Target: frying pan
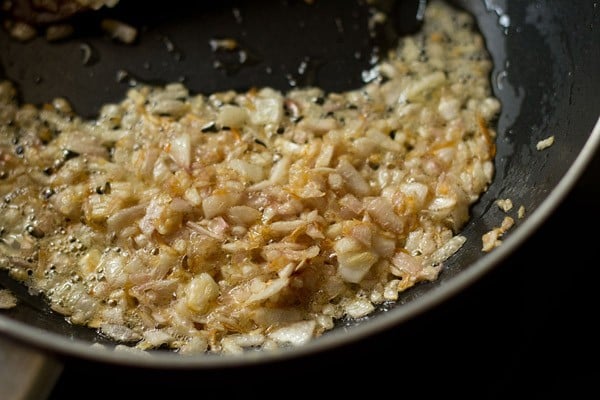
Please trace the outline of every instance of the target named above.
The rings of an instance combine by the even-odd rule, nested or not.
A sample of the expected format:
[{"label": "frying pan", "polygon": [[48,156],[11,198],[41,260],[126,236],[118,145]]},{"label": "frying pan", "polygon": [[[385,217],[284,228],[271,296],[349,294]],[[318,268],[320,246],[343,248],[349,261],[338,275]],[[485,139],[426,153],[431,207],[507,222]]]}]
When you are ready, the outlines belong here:
[{"label": "frying pan", "polygon": [[[440,305],[488,273],[516,250],[551,216],[589,164],[599,145],[600,87],[600,7],[595,1],[569,2],[557,0],[522,1],[456,0],[453,4],[473,13],[496,65],[491,76],[495,93],[503,105],[497,128],[496,175],[490,188],[472,209],[472,219],[462,232],[469,240],[447,263],[436,281],[420,285],[403,293],[397,304],[355,323],[342,323],[331,332],[301,347],[275,353],[251,353],[247,355],[226,357],[213,356],[183,357],[163,350],[142,355],[114,350],[114,344],[86,328],[69,325],[62,317],[51,312],[41,299],[28,295],[26,290],[4,274],[0,275],[0,285],[13,291],[19,298],[18,307],[0,313],[0,333],[33,352],[33,364],[39,367],[34,378],[51,381],[60,370],[61,357],[74,357],[102,363],[163,369],[217,369],[222,367],[251,366],[277,360],[296,358],[362,340],[371,335],[401,324]],[[256,1],[251,8],[246,5],[243,25],[232,16],[230,2],[204,2],[192,9],[179,7],[160,13],[135,13],[126,5],[106,12],[141,27],[139,44],[123,45],[107,39],[83,21],[82,27],[90,28],[75,39],[50,44],[39,38],[27,43],[18,43],[3,34],[0,38],[0,56],[4,75],[17,83],[23,99],[35,103],[47,101],[58,95],[67,97],[82,115],[93,116],[100,104],[119,100],[134,80],[156,83],[182,81],[194,91],[207,93],[231,88],[242,90],[250,86],[270,85],[285,90],[294,85],[317,83],[329,90],[342,90],[357,83],[355,78],[365,67],[365,57],[355,57],[356,52],[369,55],[373,46],[352,7],[337,7],[337,21],[344,21],[348,27],[341,35],[333,23],[320,23],[315,15],[293,16],[292,21],[304,20],[311,29],[295,30],[298,24],[290,22],[290,13],[269,14],[267,2]],[[481,252],[481,236],[500,222],[503,214],[493,203],[500,198],[509,198],[517,205],[524,205],[527,214],[503,237],[503,244],[489,253]],[[241,66],[238,60],[213,52],[207,44],[211,37],[240,35],[247,47],[250,61]],[[554,145],[543,151],[536,150],[536,143],[551,135],[555,137]],[[298,73],[298,66],[309,64],[309,73]],[[82,52],[90,50],[91,54],[83,63]],[[321,38],[336,38],[330,42]]]}]

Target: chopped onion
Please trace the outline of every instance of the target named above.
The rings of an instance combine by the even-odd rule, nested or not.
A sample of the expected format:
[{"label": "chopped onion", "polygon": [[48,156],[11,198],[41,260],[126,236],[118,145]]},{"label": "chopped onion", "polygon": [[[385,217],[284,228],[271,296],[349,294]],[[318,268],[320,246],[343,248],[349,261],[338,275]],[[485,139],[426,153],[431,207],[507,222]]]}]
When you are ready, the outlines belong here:
[{"label": "chopped onion", "polygon": [[312,338],[316,325],[316,321],[300,321],[271,331],[268,336],[272,339],[280,343],[290,344],[294,346],[302,345]]}]

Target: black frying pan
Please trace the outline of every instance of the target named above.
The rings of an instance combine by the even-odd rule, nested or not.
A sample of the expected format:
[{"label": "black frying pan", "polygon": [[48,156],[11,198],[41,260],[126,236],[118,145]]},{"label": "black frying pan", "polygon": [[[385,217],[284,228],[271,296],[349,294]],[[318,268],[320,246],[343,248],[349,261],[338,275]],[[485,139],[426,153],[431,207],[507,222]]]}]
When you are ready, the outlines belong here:
[{"label": "black frying pan", "polygon": [[[600,142],[599,118],[600,68],[600,9],[594,2],[456,0],[455,4],[474,13],[496,64],[492,76],[495,93],[504,105],[498,124],[496,175],[493,185],[472,210],[473,218],[463,232],[470,240],[448,263],[437,281],[421,285],[406,292],[394,308],[381,311],[359,323],[343,326],[300,348],[278,354],[254,354],[248,357],[182,357],[169,353],[161,352],[144,357],[113,351],[110,344],[91,330],[69,325],[62,318],[50,312],[41,299],[29,296],[24,289],[4,275],[0,275],[0,285],[13,290],[21,299],[18,308],[0,313],[0,332],[33,348],[55,355],[76,357],[99,362],[140,367],[201,369],[248,365],[306,355],[364,339],[368,336],[402,323],[439,305],[488,273],[510,255],[551,216],[589,163]],[[70,98],[79,112],[92,116],[99,104],[120,99],[132,78],[158,84],[181,79],[193,90],[205,93],[229,88],[243,89],[253,85],[271,85],[284,90],[292,84],[320,84],[331,90],[346,89],[365,66],[366,58],[354,57],[357,48],[362,55],[371,54],[373,43],[367,39],[359,8],[323,9],[323,15],[333,11],[349,27],[340,35],[334,23],[320,23],[309,14],[302,17],[315,28],[301,30],[295,22],[299,17],[284,12],[274,18],[262,7],[269,1],[240,3],[248,9],[243,26],[232,16],[229,2],[207,2],[202,5],[158,14],[141,15],[119,8],[110,11],[135,25],[144,24],[140,43],[133,46],[116,44],[91,29],[81,37],[51,45],[40,39],[24,44],[14,43],[3,34],[0,38],[0,53],[4,74],[18,83],[24,100],[39,103],[60,95]],[[526,207],[527,213],[505,237],[502,245],[489,254],[481,253],[480,236],[497,224],[503,214],[493,204],[496,198],[508,198]],[[236,60],[211,51],[207,44],[212,36],[231,36],[232,32],[243,36],[251,60],[240,68]],[[535,143],[551,134],[557,139],[552,147],[542,152],[535,150]],[[82,41],[94,50],[88,65],[82,64]],[[306,73],[298,74],[298,66],[305,61],[309,67]],[[119,82],[116,78],[119,70],[129,71]],[[96,342],[108,344],[106,349],[89,346]],[[335,37],[336,41],[324,42],[321,37]],[[299,39],[299,44],[289,47],[289,41]]]}]

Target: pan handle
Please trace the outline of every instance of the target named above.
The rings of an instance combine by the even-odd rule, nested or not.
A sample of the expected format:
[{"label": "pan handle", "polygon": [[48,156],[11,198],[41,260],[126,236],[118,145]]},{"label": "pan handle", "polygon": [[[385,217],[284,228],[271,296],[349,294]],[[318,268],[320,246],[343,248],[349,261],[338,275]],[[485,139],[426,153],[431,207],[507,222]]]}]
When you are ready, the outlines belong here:
[{"label": "pan handle", "polygon": [[63,369],[63,364],[55,357],[24,345],[5,337],[0,337],[0,400],[42,400],[47,399]]}]

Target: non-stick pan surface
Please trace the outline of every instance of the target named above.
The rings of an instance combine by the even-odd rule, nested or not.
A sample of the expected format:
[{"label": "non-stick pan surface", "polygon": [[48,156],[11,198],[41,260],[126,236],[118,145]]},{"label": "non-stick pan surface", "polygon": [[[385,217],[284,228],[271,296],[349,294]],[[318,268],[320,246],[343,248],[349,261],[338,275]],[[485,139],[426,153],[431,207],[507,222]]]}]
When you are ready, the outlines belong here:
[{"label": "non-stick pan surface", "polygon": [[[49,311],[42,300],[28,295],[27,291],[4,274],[0,275],[0,285],[14,291],[20,298],[19,307],[0,313],[0,332],[41,350],[95,361],[156,368],[212,368],[221,366],[252,365],[269,360],[300,356],[355,342],[399,324],[427,311],[454,296],[502,262],[551,216],[588,164],[600,140],[600,131],[594,129],[600,114],[599,46],[600,12],[595,2],[462,0],[454,2],[474,14],[495,62],[492,78],[495,93],[504,105],[498,123],[496,177],[489,190],[472,210],[473,218],[462,233],[468,237],[466,245],[450,259],[438,280],[407,291],[395,307],[383,310],[358,323],[347,324],[300,348],[280,353],[225,357],[182,357],[165,351],[142,356],[112,350],[112,345],[89,329],[70,325]],[[366,31],[354,7],[340,7],[337,19],[322,22],[314,14],[300,18],[289,13],[269,14],[266,1],[239,3],[244,18],[241,23],[229,2],[204,2],[192,10],[179,6],[160,14],[130,13],[118,14],[126,21],[141,27],[139,44],[131,45],[115,43],[92,29],[86,34],[64,42],[48,44],[42,37],[27,43],[16,43],[4,34],[0,35],[0,58],[5,76],[17,82],[25,101],[40,103],[59,95],[69,98],[79,112],[92,117],[101,103],[119,100],[133,81],[160,83],[183,81],[194,91],[207,93],[219,90],[268,85],[284,90],[294,85],[321,84],[329,90],[344,90],[352,82],[348,77],[361,72],[372,43],[365,39]],[[493,203],[498,198],[510,198],[517,207],[523,205],[527,213],[506,236],[501,246],[488,254],[481,252],[481,235],[500,223],[503,214]],[[247,52],[244,61],[212,51],[208,44],[211,38],[240,36]],[[536,150],[536,142],[552,135],[556,138],[554,145],[543,151]],[[324,55],[339,54],[340,63]],[[106,348],[89,346],[96,342],[108,344]],[[343,35],[339,29],[340,21],[344,21]]]}]

